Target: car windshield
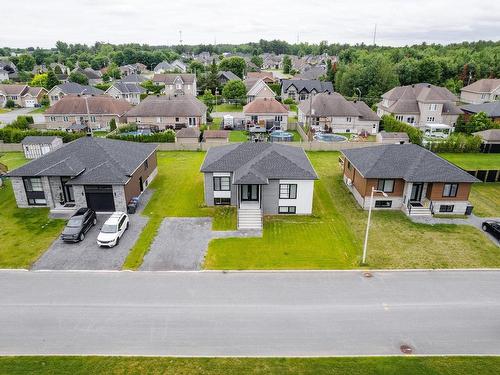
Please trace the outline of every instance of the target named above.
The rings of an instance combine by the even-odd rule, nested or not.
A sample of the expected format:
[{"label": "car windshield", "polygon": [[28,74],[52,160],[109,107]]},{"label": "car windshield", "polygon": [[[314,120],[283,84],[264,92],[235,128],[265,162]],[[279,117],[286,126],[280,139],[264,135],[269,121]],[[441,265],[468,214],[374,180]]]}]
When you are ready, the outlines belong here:
[{"label": "car windshield", "polygon": [[76,228],[80,227],[82,223],[82,217],[72,217],[68,222],[67,227]]},{"label": "car windshield", "polygon": [[102,228],[101,231],[103,233],[116,233],[117,231],[117,225],[115,224],[107,224],[105,223]]}]

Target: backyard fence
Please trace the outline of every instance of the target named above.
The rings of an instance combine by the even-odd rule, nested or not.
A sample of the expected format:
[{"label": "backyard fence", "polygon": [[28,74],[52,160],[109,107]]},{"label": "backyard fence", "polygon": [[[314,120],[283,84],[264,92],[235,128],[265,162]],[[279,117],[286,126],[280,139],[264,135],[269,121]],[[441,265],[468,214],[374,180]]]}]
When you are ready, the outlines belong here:
[{"label": "backyard fence", "polygon": [[470,171],[468,170],[467,172],[472,175],[474,176],[483,182],[500,182],[500,170],[480,170]]}]

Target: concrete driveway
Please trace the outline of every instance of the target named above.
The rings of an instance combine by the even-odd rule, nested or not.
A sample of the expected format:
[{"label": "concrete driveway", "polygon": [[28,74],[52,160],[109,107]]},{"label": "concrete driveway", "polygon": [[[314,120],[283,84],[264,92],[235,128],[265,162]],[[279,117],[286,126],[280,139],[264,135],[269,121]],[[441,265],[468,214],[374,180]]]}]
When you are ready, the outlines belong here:
[{"label": "concrete driveway", "polygon": [[157,235],[149,251],[144,258],[143,264],[141,265],[140,270],[156,271],[165,270],[200,270],[202,266],[209,241],[215,238],[242,237],[253,237],[262,235],[261,231],[212,231],[212,218],[166,218],[162,223]]},{"label": "concrete driveway", "polygon": [[18,108],[20,109],[16,109],[9,112],[0,114],[0,122],[2,122],[8,124],[17,119],[17,116],[22,115],[29,115],[33,117],[35,123],[42,123],[44,122],[44,118],[43,114],[38,113],[36,114],[28,114],[36,108]]}]

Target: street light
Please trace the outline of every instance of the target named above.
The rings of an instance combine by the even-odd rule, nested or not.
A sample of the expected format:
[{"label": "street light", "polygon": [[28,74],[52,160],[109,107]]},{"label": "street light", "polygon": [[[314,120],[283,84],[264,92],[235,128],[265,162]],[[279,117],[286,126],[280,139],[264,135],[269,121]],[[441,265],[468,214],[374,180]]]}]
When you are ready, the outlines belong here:
[{"label": "street light", "polygon": [[361,101],[361,90],[360,89],[356,87],[355,90],[356,92],[357,90],[359,94],[358,97],[358,101]]},{"label": "street light", "polygon": [[368,237],[371,218],[371,214],[373,203],[374,193],[380,193],[385,197],[387,198],[388,196],[386,193],[380,190],[377,190],[372,186],[371,196],[369,206],[368,218],[365,236],[363,251],[362,260],[361,265],[362,263],[362,265],[366,263],[367,248]]}]

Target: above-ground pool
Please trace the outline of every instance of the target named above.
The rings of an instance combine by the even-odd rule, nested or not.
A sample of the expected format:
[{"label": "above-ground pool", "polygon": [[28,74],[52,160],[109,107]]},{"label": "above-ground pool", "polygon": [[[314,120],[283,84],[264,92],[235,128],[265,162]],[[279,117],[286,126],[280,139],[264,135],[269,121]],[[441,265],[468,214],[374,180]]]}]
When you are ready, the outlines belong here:
[{"label": "above-ground pool", "polygon": [[347,141],[347,138],[341,135],[326,133],[317,133],[314,135],[314,139],[321,142],[343,142]]},{"label": "above-ground pool", "polygon": [[282,130],[274,130],[270,135],[270,140],[271,142],[280,141],[289,142],[293,141],[293,134]]}]

